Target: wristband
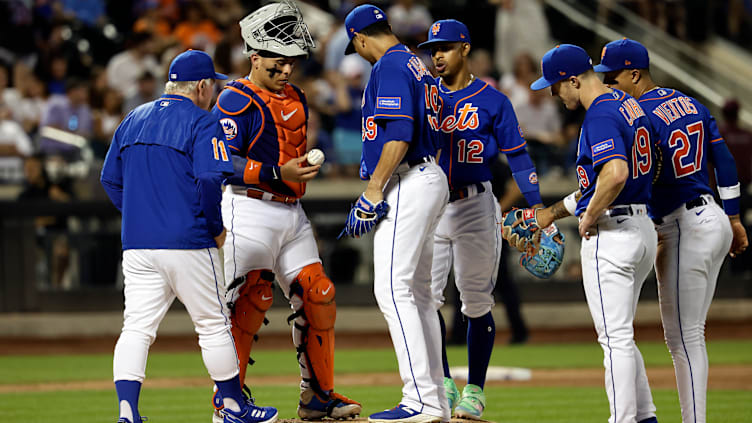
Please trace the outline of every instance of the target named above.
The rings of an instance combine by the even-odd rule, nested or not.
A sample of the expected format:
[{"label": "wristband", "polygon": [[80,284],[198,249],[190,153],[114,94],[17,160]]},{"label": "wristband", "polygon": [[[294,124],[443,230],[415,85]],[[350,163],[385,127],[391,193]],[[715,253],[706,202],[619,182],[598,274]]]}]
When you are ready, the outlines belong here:
[{"label": "wristband", "polygon": [[563,199],[563,204],[566,210],[573,216],[575,215],[577,204],[576,195],[577,191],[573,192]]},{"label": "wristband", "polygon": [[737,183],[736,185],[728,187],[724,187],[718,186],[719,195],[721,200],[728,200],[740,197],[741,191],[740,187],[740,183]]}]

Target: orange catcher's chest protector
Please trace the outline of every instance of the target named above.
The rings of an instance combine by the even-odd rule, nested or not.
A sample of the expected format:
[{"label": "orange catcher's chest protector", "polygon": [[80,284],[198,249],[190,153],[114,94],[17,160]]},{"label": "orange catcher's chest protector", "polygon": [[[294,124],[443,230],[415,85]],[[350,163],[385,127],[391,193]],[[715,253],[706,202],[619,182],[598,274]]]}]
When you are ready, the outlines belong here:
[{"label": "orange catcher's chest protector", "polygon": [[[220,120],[227,138],[229,148],[237,152],[244,152],[247,158],[256,162],[283,165],[293,158],[299,158],[306,153],[306,138],[308,111],[306,100],[302,90],[288,83],[281,93],[274,93],[261,89],[247,79],[240,79],[228,83],[217,100],[217,109],[231,117]],[[300,198],[305,192],[305,183],[300,183],[278,180],[263,182],[253,185],[262,190],[286,196]]]}]

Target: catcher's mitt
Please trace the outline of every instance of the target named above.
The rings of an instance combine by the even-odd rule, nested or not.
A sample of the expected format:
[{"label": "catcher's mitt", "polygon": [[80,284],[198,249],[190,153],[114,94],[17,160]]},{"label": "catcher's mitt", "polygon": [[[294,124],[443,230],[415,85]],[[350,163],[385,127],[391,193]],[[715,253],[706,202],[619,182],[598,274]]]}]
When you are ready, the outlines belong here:
[{"label": "catcher's mitt", "polygon": [[351,209],[348,216],[345,227],[338,237],[338,239],[345,235],[357,238],[372,230],[380,220],[386,216],[389,210],[389,205],[383,200],[375,204],[370,201],[362,194],[356,203]]},{"label": "catcher's mitt", "polygon": [[[540,228],[537,222],[535,209],[513,209],[503,215],[502,230],[502,237],[508,241],[510,245],[522,252],[535,253],[540,243]],[[516,226],[514,222],[519,222]]]},{"label": "catcher's mitt", "polygon": [[557,270],[561,265],[565,250],[565,239],[564,234],[560,232],[555,224],[551,225],[541,230],[541,234],[540,245],[537,252],[523,254],[520,259],[520,265],[537,277],[545,279],[550,278]]}]

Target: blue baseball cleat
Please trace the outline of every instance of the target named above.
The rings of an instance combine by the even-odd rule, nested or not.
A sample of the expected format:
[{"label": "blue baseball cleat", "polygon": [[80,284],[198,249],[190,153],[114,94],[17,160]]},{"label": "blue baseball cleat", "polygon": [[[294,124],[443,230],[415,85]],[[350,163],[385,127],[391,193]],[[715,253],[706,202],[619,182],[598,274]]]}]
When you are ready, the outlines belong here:
[{"label": "blue baseball cleat", "polygon": [[443,422],[441,417],[424,414],[412,409],[405,405],[401,404],[392,409],[370,415],[368,421],[372,423],[390,423],[397,422],[420,423],[439,423]]}]

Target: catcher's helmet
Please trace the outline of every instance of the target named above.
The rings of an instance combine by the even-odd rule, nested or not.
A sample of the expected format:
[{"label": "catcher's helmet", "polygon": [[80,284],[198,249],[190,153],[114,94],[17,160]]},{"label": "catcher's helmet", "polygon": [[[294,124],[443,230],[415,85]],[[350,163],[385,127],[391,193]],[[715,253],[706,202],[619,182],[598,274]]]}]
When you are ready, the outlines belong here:
[{"label": "catcher's helmet", "polygon": [[260,51],[269,52],[276,55],[288,57],[307,56],[310,49],[314,48],[314,43],[300,11],[296,4],[290,0],[283,0],[278,3],[272,3],[262,7],[240,20],[241,34],[245,42],[245,54],[250,56],[253,52]]}]

